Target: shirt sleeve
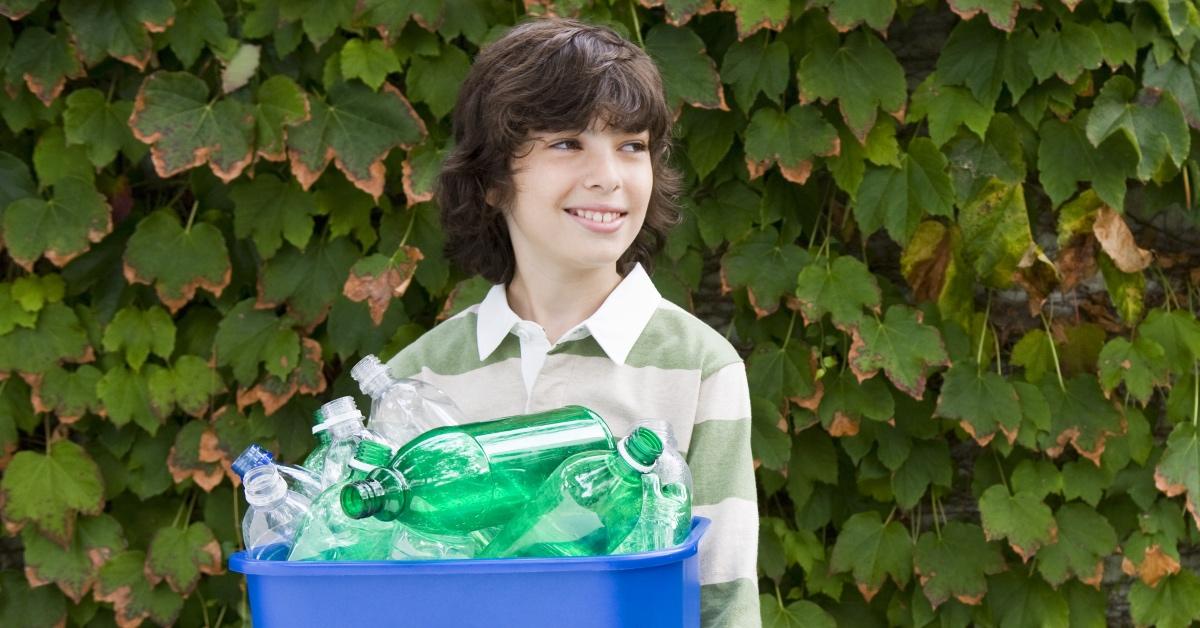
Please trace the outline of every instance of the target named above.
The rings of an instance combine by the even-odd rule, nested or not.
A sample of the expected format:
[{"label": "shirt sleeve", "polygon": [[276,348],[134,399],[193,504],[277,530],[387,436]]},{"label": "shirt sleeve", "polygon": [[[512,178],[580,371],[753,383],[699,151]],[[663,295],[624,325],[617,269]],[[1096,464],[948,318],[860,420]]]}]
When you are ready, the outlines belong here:
[{"label": "shirt sleeve", "polygon": [[709,518],[712,522],[700,546],[701,613],[703,628],[758,628],[761,624],[757,580],[758,517],[757,498],[750,441],[751,415],[749,393],[744,363],[739,361],[718,369],[701,382],[697,412],[687,456],[694,482],[693,515]]}]

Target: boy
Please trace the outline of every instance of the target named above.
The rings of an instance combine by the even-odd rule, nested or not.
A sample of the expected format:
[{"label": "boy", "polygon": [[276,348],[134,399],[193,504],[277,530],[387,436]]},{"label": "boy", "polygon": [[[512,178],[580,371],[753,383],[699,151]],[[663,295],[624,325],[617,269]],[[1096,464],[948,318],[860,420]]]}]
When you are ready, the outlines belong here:
[{"label": "boy", "polygon": [[678,217],[675,201],[681,189],[680,175],[667,166],[672,121],[657,68],[644,52],[609,29],[566,19],[545,19],[521,24],[481,51],[460,92],[453,119],[456,145],[444,164],[436,186],[449,260],[495,284],[484,300],[434,328],[388,362],[395,376],[423,379],[447,391],[471,421],[535,412],[571,404],[587,405],[605,418],[617,438],[629,432],[638,419],[663,419],[670,423],[695,477],[694,513],[714,521],[700,546],[703,626],[759,626],[756,560],[758,519],[750,442],[750,405],[744,365],[730,343],[706,324],[660,296],[646,272]]}]

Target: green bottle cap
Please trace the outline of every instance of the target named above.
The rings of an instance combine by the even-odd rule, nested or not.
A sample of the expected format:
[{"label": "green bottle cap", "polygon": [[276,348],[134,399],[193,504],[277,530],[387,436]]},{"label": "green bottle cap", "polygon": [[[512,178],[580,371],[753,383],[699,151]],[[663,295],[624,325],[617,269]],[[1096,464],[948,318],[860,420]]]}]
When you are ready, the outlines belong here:
[{"label": "green bottle cap", "polygon": [[630,460],[645,468],[651,467],[662,453],[663,449],[662,442],[658,435],[653,431],[642,426],[633,430],[622,442],[624,451]]}]

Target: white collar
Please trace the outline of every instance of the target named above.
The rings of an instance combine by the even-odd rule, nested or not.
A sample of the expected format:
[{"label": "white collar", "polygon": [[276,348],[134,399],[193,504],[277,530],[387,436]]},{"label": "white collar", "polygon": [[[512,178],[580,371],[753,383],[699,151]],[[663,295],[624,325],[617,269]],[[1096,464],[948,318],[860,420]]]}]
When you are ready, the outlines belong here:
[{"label": "white collar", "polygon": [[[630,271],[593,314],[562,337],[571,338],[573,331],[584,328],[593,336],[611,360],[622,365],[661,301],[661,296],[640,263]],[[479,306],[477,314],[477,343],[480,361],[484,360],[496,350],[505,338],[522,319],[509,307],[505,284],[495,284],[489,291]]]}]

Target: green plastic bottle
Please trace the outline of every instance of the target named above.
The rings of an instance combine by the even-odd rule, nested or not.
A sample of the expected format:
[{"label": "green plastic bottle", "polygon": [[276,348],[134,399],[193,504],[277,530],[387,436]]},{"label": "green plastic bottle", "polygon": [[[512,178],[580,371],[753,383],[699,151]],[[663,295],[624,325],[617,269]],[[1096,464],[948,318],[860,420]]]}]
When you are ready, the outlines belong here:
[{"label": "green plastic bottle", "polygon": [[528,508],[508,523],[482,553],[482,557],[557,557],[606,555],[631,533],[638,524],[643,507],[643,476],[651,474],[653,465],[662,452],[662,440],[648,428],[637,428],[620,442],[616,452],[589,452],[576,455],[565,461],[545,482]]},{"label": "green plastic bottle", "polygon": [[350,479],[330,486],[317,497],[298,529],[288,560],[384,560],[389,558],[394,525],[375,519],[356,520],[347,517],[340,507],[340,491],[349,481],[364,479],[370,471],[387,464],[392,457],[393,451],[383,444],[363,439],[357,445],[354,458],[348,463]]},{"label": "green plastic bottle", "polygon": [[324,459],[331,443],[331,439],[328,433],[328,426],[323,424],[324,414],[320,408],[313,412],[313,423],[312,432],[317,440],[317,444],[304,461],[301,466],[312,471],[318,476],[322,475]]},{"label": "green plastic bottle", "polygon": [[637,523],[626,537],[618,543],[609,554],[623,554],[660,550],[682,543],[690,533],[691,507],[688,491],[682,483],[661,484],[657,473],[642,475],[642,509]]},{"label": "green plastic bottle", "polygon": [[545,412],[431,430],[402,447],[388,466],[371,472],[366,480],[349,483],[341,492],[342,507],[351,518],[375,517],[387,521],[395,520],[423,532],[460,535],[503,524],[524,508],[544,480],[566,459],[577,453],[597,450],[613,451],[616,443],[602,418],[585,407],[569,406]]}]

